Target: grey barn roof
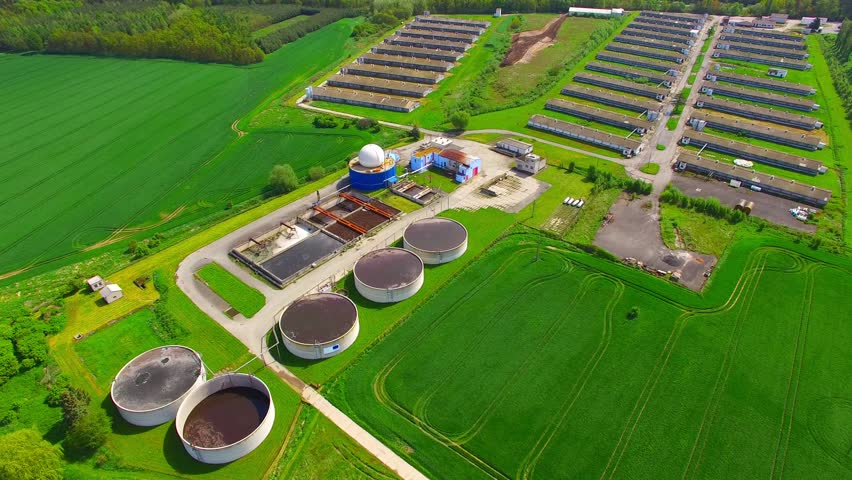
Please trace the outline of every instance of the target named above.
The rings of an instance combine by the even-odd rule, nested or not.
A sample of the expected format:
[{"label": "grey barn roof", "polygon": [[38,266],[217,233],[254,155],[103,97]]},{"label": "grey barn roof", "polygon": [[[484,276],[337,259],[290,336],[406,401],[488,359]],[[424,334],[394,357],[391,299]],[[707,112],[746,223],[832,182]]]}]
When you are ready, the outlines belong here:
[{"label": "grey barn roof", "polygon": [[362,63],[352,63],[342,68],[343,73],[349,73],[366,76],[374,76],[378,78],[385,78],[416,82],[426,84],[433,84],[437,83],[444,78],[443,74],[439,72],[404,68]]},{"label": "grey barn roof", "polygon": [[427,59],[403,56],[371,53],[367,52],[358,58],[365,63],[395,66],[403,68],[408,68],[424,70],[444,72],[448,71],[454,67],[454,63],[440,60]]},{"label": "grey barn roof", "polygon": [[408,98],[394,96],[333,87],[312,87],[314,99],[342,103],[349,103],[401,111],[411,111],[419,106],[419,102],[413,100]]},{"label": "grey barn roof", "polygon": [[[808,112],[818,109],[819,105],[809,98],[795,97],[735,86],[724,84],[708,82],[703,82],[700,87],[702,93],[707,93],[713,95],[719,94],[720,95],[760,102]],[[705,92],[705,89],[711,89],[712,93]]]},{"label": "grey barn roof", "polygon": [[820,138],[812,135],[780,129],[742,120],[716,115],[701,111],[693,111],[691,118],[706,122],[709,127],[730,132],[740,132],[749,137],[764,139],[778,143],[796,146],[811,150],[816,150],[824,147],[825,145]]},{"label": "grey barn roof", "polygon": [[606,62],[590,61],[585,64],[585,69],[592,71],[598,71],[631,79],[642,78],[646,78],[655,84],[663,83],[669,87],[674,80],[674,77],[664,74],[631,66],[626,66],[619,64]]},{"label": "grey barn roof", "polygon": [[687,30],[681,29],[668,27],[659,25],[656,25],[645,23],[634,22],[630,24],[631,28],[653,31],[667,33],[672,35],[676,35],[686,37],[694,37],[691,30]]},{"label": "grey barn roof", "polygon": [[660,104],[654,101],[637,99],[598,89],[591,89],[577,85],[569,84],[562,87],[561,93],[568,96],[587,99],[598,102],[637,112],[644,112],[650,110],[659,110]]},{"label": "grey barn roof", "polygon": [[812,65],[804,61],[780,57],[752,54],[747,52],[728,50],[714,50],[713,55],[714,58],[726,58],[748,62],[789,68],[799,70],[806,70],[811,69]]},{"label": "grey barn roof", "polygon": [[460,52],[457,52],[433,49],[404,46],[399,45],[381,44],[377,44],[371,49],[374,53],[407,56],[453,62],[458,60],[464,55]]},{"label": "grey barn roof", "polygon": [[781,39],[783,40],[803,42],[804,38],[801,36],[792,35],[771,30],[740,28],[734,28],[732,33],[740,35]]},{"label": "grey barn roof", "polygon": [[687,37],[667,34],[663,32],[655,32],[639,29],[633,29],[628,26],[620,32],[620,35],[634,36],[638,37],[669,41],[669,42],[681,44],[689,46],[695,44],[695,39],[692,37]]},{"label": "grey barn roof", "polygon": [[650,85],[645,85],[638,83],[620,79],[594,74],[580,72],[574,75],[573,80],[577,82],[591,84],[615,90],[622,91],[656,99],[663,100],[669,93],[669,89]]},{"label": "grey barn roof", "polygon": [[716,49],[724,50],[726,46],[730,50],[736,50],[764,55],[775,56],[784,58],[788,58],[796,60],[803,60],[809,57],[808,53],[800,49],[782,48],[763,45],[753,43],[743,43],[724,40],[719,40],[716,44]]},{"label": "grey barn roof", "polygon": [[657,59],[666,62],[670,62],[680,64],[687,58],[682,54],[674,52],[662,51],[652,48],[623,44],[615,42],[607,44],[604,48],[607,50],[636,55]]},{"label": "grey barn roof", "polygon": [[700,24],[705,23],[706,15],[698,14],[679,13],[667,12],[641,11],[639,16],[642,17],[661,18],[685,21],[694,21]]},{"label": "grey barn roof", "polygon": [[386,38],[385,43],[394,45],[411,46],[422,48],[426,48],[459,52],[464,52],[470,48],[471,44],[460,42],[435,39],[428,39],[397,36]]},{"label": "grey barn roof", "polygon": [[444,31],[454,33],[458,33],[478,36],[482,33],[484,29],[476,27],[462,26],[448,24],[426,23],[427,22],[414,21],[406,25],[406,28],[415,30],[438,31]]},{"label": "grey barn roof", "polygon": [[683,50],[688,50],[687,46],[682,44],[649,38],[636,37],[627,35],[617,35],[613,40],[614,42],[634,45],[638,45],[647,47],[676,52],[683,54]]},{"label": "grey barn roof", "polygon": [[419,38],[430,38],[441,39],[458,42],[462,42],[470,44],[474,43],[478,37],[476,35],[468,34],[463,34],[448,32],[429,31],[421,30],[415,30],[406,28],[402,28],[395,33],[400,36]]},{"label": "grey barn roof", "polygon": [[633,20],[632,23],[636,22],[664,26],[670,28],[689,30],[696,30],[701,28],[696,21],[687,22],[679,20],[654,18],[640,15]]},{"label": "grey barn roof", "polygon": [[657,110],[661,107],[659,103],[651,100],[642,100],[599,89],[582,87],[578,85],[569,84],[562,87],[562,94],[571,97],[582,98],[600,103],[638,112],[645,112],[649,110]]},{"label": "grey barn roof", "polygon": [[349,74],[335,74],[327,79],[328,85],[359,90],[381,92],[395,95],[419,97],[424,97],[433,91],[432,85],[371,77]]},{"label": "grey barn roof", "polygon": [[416,20],[421,22],[454,25],[469,26],[481,28],[487,28],[491,22],[450,17],[444,17],[428,15],[417,15]]},{"label": "grey barn roof", "polygon": [[628,130],[638,129],[641,133],[645,133],[653,127],[654,123],[644,119],[626,115],[611,111],[556,98],[557,99],[549,99],[546,103],[545,108],[551,110],[571,114]]},{"label": "grey barn roof", "polygon": [[582,126],[556,119],[544,115],[536,114],[528,120],[528,126],[556,133],[566,137],[575,139],[612,149],[618,150],[623,152],[626,151],[628,155],[633,155],[641,148],[641,142]]},{"label": "grey barn roof", "polygon": [[640,67],[662,72],[668,72],[671,70],[679,70],[682,66],[669,62],[664,62],[639,56],[609,51],[601,51],[596,54],[596,59],[615,63]]},{"label": "grey barn roof", "polygon": [[736,114],[742,116],[767,121],[778,124],[792,126],[812,130],[816,128],[820,128],[822,124],[818,119],[785,111],[738,102],[722,98],[718,98],[702,94],[697,97],[696,106],[700,108],[707,108],[723,112]]},{"label": "grey barn roof", "polygon": [[686,163],[707,171],[720,173],[724,180],[734,179],[742,181],[749,186],[753,185],[767,188],[769,194],[773,189],[791,193],[797,196],[813,199],[813,205],[824,206],[830,199],[833,192],[829,190],[764,173],[754,171],[750,169],[697,156],[691,153],[681,152],[678,157],[677,163]]},{"label": "grey barn roof", "polygon": [[733,42],[747,43],[752,42],[756,44],[772,46],[791,49],[805,50],[808,46],[806,44],[800,41],[792,41],[772,38],[754,37],[750,37],[746,35],[742,35],[723,33],[719,35],[720,40],[725,40]]},{"label": "grey barn roof", "polygon": [[[809,95],[815,93],[815,89],[808,85],[800,84],[769,78],[746,75],[711,68],[706,75],[706,79],[712,81],[721,81],[738,84],[747,85],[751,85],[771,90],[795,93],[802,95]],[[709,77],[715,77],[715,80]]]},{"label": "grey barn roof", "polygon": [[684,143],[699,146],[707,145],[706,148],[739,156],[746,159],[812,175],[816,175],[825,168],[822,163],[812,159],[760,147],[753,145],[695,131],[685,131],[683,137]]}]

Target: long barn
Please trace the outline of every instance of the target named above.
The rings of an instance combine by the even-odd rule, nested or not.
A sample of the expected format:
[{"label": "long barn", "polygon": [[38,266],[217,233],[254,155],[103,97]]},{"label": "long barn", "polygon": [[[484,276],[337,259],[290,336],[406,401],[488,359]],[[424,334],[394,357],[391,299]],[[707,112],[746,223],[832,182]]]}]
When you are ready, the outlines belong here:
[{"label": "long barn", "polygon": [[552,133],[557,135],[606,148],[619,152],[626,157],[631,157],[637,154],[641,150],[642,146],[641,142],[629,139],[590,128],[559,120],[544,115],[536,114],[531,117],[528,121],[528,127]]},{"label": "long barn", "polygon": [[821,162],[811,159],[751,145],[747,143],[739,142],[716,136],[695,131],[685,132],[681,140],[682,144],[705,148],[760,163],[814,176],[824,172],[828,170]]},{"label": "long barn", "polygon": [[824,125],[816,118],[765,107],[761,107],[753,105],[705,95],[699,95],[695,105],[698,108],[705,108],[721,112],[742,116],[748,118],[809,130],[821,128]]}]

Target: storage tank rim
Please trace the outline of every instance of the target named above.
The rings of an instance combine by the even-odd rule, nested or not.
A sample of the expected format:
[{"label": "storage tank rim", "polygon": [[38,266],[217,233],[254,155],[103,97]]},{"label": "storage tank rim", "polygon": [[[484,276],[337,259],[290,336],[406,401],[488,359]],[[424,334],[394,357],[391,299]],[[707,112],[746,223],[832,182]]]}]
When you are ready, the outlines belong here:
[{"label": "storage tank rim", "polygon": [[[154,412],[162,410],[185,398],[190,392],[197,388],[198,378],[206,378],[206,369],[199,353],[192,348],[181,345],[163,345],[146,350],[126,363],[114,378],[110,385],[110,397],[114,405],[122,411],[141,414]],[[192,385],[178,397],[171,401],[150,409],[139,410],[128,408],[123,406],[115,399],[114,390],[116,381],[128,366],[132,364],[135,360],[149,352],[155,350],[168,347],[181,348],[190,351],[197,358],[201,368]]]},{"label": "storage tank rim", "polygon": [[[419,278],[424,275],[425,268],[425,264],[421,258],[413,251],[398,247],[387,247],[375,250],[372,252],[383,250],[401,250],[416,257],[420,264],[420,274],[410,282],[391,288],[376,287],[360,280],[355,272],[354,266],[352,272],[356,281],[369,288],[380,290],[402,290],[418,282]],[[368,255],[372,253],[371,251],[363,256],[357,261],[359,261]]]},{"label": "storage tank rim", "polygon": [[[353,301],[347,296],[332,292],[326,292],[323,294],[330,294],[337,295],[347,300],[352,306],[355,312],[355,319],[350,328],[343,334],[331,340],[318,343],[306,343],[295,340],[288,336],[281,327],[281,320],[286,309],[287,308],[282,309],[277,315],[276,323],[279,330],[286,340],[294,344],[307,346],[326,345],[334,343],[350,334],[357,326],[360,320],[357,309],[357,307]],[[310,295],[318,295],[316,294],[309,294],[299,298],[303,298]]]},{"label": "storage tank rim", "polygon": [[[264,382],[257,377],[252,375],[235,373],[228,373],[209,380],[205,383],[214,381],[216,379],[234,375],[250,377],[255,381],[259,382],[263,386],[265,390],[261,390],[252,385],[248,387],[257,390],[266,395],[269,401],[269,408],[266,414],[254,430],[241,439],[233,443],[219,447],[201,447],[193,444],[185,438],[181,429],[176,429],[181,441],[195,450],[204,451],[217,451],[231,448],[244,442],[254,436],[257,431],[261,429],[269,417],[275,414],[273,400],[269,389],[265,382]],[[222,390],[217,390],[207,395],[201,399],[202,401],[211,395]],[[198,405],[197,403],[187,414],[192,412]]]},{"label": "storage tank rim", "polygon": [[[463,245],[468,241],[469,237],[469,233],[465,226],[461,223],[453,219],[441,217],[442,219],[447,220],[453,222],[462,227],[465,234],[465,238],[457,245],[448,249],[442,250],[430,250],[418,247],[414,245],[408,240],[406,239],[405,234],[408,228],[407,226],[403,234],[403,239],[405,243],[412,247],[412,248],[425,253],[442,253],[451,251],[457,249]],[[408,225],[410,226],[417,222],[411,222],[413,223]]]}]

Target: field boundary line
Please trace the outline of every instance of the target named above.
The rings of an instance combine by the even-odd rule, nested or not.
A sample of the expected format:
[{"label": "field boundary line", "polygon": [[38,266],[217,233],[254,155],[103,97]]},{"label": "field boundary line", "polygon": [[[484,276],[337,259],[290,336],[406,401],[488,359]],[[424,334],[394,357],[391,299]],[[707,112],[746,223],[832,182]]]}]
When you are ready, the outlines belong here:
[{"label": "field boundary line", "polygon": [[277,466],[292,438],[293,433],[298,423],[305,404],[300,402],[295,413],[295,414],[280,448],[277,455],[264,474],[262,478],[264,479],[268,479]]}]

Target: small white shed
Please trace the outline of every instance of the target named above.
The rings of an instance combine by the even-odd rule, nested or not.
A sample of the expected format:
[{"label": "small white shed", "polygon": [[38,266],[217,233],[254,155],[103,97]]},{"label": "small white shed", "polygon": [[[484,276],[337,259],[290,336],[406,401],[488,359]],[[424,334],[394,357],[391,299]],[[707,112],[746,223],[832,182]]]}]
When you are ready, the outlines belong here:
[{"label": "small white shed", "polygon": [[119,285],[115,284],[108,284],[100,290],[100,294],[107,304],[110,304],[119,299],[123,297],[123,291]]},{"label": "small white shed", "polygon": [[94,292],[99,291],[105,287],[105,283],[101,276],[96,276],[89,278],[87,282],[90,288]]}]

